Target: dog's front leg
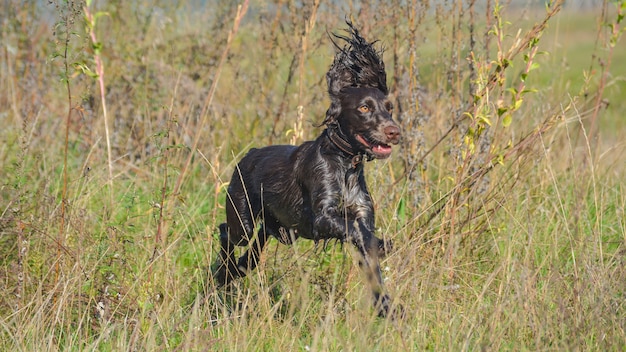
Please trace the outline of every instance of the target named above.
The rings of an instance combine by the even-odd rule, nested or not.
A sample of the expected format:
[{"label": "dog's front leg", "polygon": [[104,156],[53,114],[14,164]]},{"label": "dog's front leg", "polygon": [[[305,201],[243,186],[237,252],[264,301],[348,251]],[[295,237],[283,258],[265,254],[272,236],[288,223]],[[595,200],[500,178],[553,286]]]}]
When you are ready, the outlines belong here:
[{"label": "dog's front leg", "polygon": [[368,284],[371,288],[374,300],[374,304],[379,316],[384,317],[390,316],[395,318],[395,313],[391,308],[391,300],[385,290],[382,277],[379,261],[379,255],[381,252],[381,240],[374,236],[372,232],[363,224],[355,219],[353,230],[349,235],[349,239],[355,247],[359,267],[363,272],[366,278]]},{"label": "dog's front leg", "polygon": [[323,235],[344,240],[351,242],[356,250],[356,257],[360,268],[364,274],[368,284],[372,291],[375,306],[379,316],[384,317],[390,316],[394,319],[398,314],[402,315],[401,308],[397,311],[392,311],[390,297],[386,294],[382,278],[379,261],[382,240],[374,236],[372,231],[363,220],[348,220],[338,214],[333,217],[331,213],[327,212],[323,216],[318,217],[315,225],[319,235]]}]

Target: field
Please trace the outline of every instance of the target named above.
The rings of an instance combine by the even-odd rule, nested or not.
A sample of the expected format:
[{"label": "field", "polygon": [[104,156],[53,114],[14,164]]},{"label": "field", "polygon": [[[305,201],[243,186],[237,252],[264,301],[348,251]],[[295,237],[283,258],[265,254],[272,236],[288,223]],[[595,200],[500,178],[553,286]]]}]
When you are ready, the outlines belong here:
[{"label": "field", "polygon": [[[626,52],[623,37],[626,2],[618,0],[583,8],[584,2],[537,4],[533,2],[390,2],[250,1],[192,1],[22,2],[7,0],[0,14],[0,351],[104,350],[281,351],[361,351],[486,350],[623,351],[626,347]],[[227,288],[217,289],[211,276],[219,245],[217,227],[224,219],[225,191],[237,160],[251,147],[302,142],[317,137],[328,103],[325,75],[335,52],[328,33],[341,33],[349,17],[368,39],[383,47],[395,117],[403,129],[403,140],[390,159],[368,162],[365,171],[376,206],[377,235],[394,240],[395,249],[382,263],[387,290],[407,316],[397,320],[376,318],[369,292],[347,245],[301,241],[290,247],[271,240],[257,270]]]}]

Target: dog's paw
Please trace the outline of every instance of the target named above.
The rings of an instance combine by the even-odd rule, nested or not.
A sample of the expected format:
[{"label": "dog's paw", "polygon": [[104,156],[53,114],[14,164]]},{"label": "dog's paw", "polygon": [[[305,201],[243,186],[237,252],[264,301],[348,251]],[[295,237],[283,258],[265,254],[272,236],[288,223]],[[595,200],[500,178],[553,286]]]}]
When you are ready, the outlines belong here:
[{"label": "dog's paw", "polygon": [[403,320],[406,316],[404,308],[400,304],[392,305],[391,298],[387,295],[382,295],[376,303],[376,307],[378,312],[378,316],[382,318],[387,318],[393,320]]},{"label": "dog's paw", "polygon": [[391,240],[385,239],[379,239],[378,248],[378,252],[379,258],[383,258],[387,256],[388,254],[392,252],[393,248],[393,243]]},{"label": "dog's paw", "polygon": [[218,269],[213,271],[213,278],[216,286],[219,287],[225,286],[226,282],[226,268],[224,265],[220,265]]},{"label": "dog's paw", "polygon": [[229,267],[221,262],[219,260],[214,266],[213,271],[212,269],[213,275],[213,279],[216,287],[218,288],[229,285],[233,281],[241,275],[239,271],[233,264]]},{"label": "dog's paw", "polygon": [[406,317],[406,312],[403,306],[399,304],[392,306],[391,309],[390,314],[387,316],[392,320],[404,320]]}]

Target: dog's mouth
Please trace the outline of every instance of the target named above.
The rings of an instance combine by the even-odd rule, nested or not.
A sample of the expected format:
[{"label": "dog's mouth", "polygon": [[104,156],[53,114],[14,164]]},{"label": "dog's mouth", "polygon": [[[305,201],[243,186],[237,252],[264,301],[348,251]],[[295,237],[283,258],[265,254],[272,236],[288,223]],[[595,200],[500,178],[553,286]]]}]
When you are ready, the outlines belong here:
[{"label": "dog's mouth", "polygon": [[371,153],[374,157],[380,159],[384,159],[390,156],[392,151],[392,147],[386,144],[375,141],[369,140],[362,136],[358,134],[356,136],[357,141],[366,147]]}]

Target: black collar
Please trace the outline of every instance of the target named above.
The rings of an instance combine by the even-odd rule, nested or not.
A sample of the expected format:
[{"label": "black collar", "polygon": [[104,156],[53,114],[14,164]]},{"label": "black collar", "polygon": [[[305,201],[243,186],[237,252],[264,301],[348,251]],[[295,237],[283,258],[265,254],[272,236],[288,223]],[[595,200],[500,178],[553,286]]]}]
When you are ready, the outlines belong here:
[{"label": "black collar", "polygon": [[[350,156],[351,158],[352,167],[355,168],[363,163],[364,157],[366,155],[364,152],[356,151],[349,142],[344,139],[336,130],[336,127],[331,126],[326,128],[325,133],[331,142],[339,149]],[[368,155],[366,160],[372,160]]]}]

